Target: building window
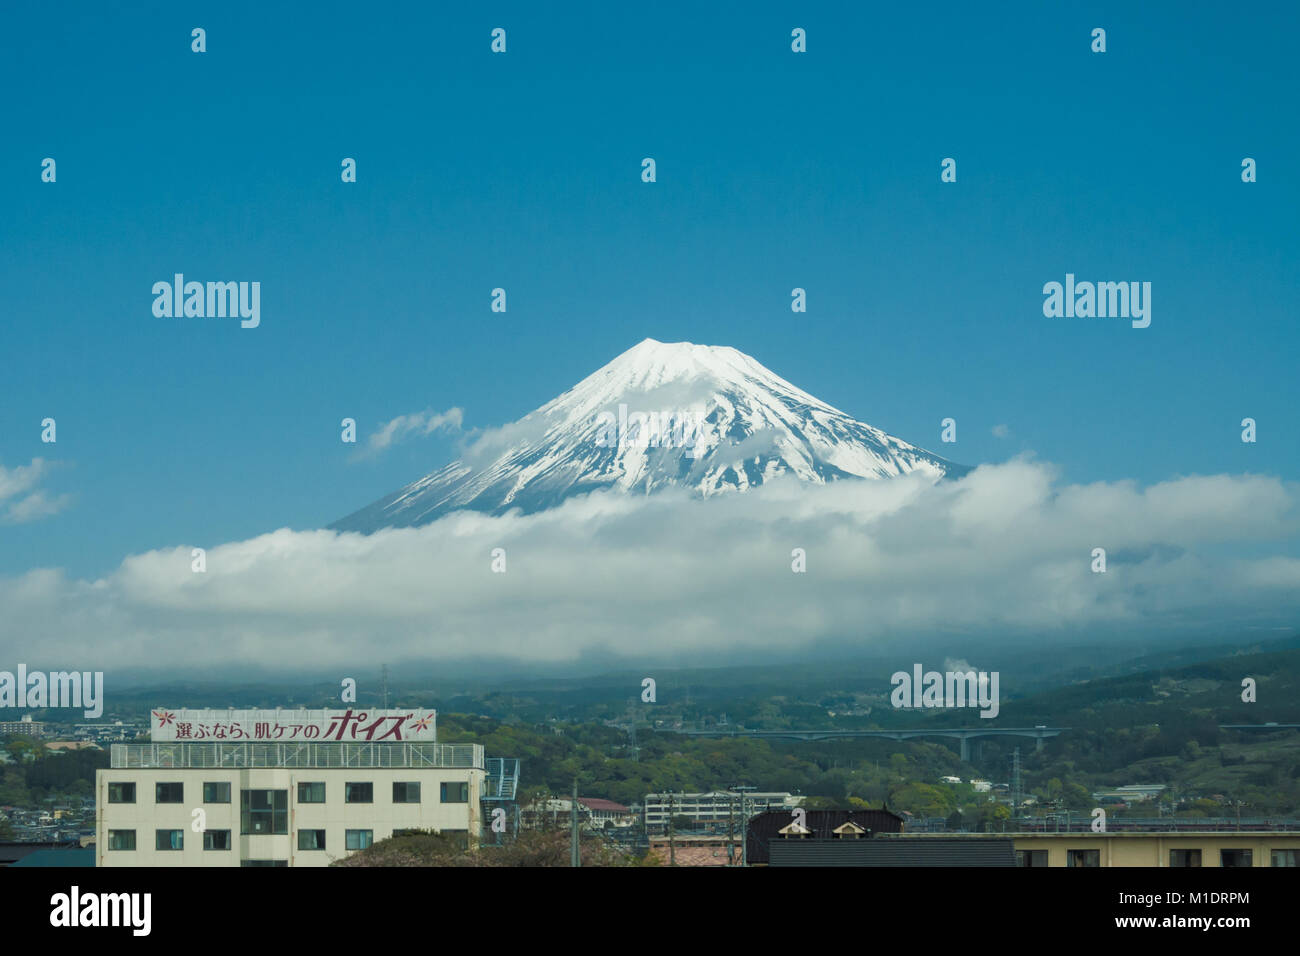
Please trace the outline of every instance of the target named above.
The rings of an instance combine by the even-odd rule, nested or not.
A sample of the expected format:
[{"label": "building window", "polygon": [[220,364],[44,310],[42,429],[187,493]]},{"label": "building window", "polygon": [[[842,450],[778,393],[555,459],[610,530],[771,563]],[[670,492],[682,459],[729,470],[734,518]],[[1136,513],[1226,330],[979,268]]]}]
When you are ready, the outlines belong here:
[{"label": "building window", "polygon": [[468,782],[442,782],[440,786],[440,800],[444,803],[468,803]]},{"label": "building window", "polygon": [[366,782],[364,783],[345,783],[345,803],[373,803],[373,783]]},{"label": "building window", "polygon": [[1170,851],[1170,867],[1201,867],[1202,863],[1202,854],[1200,849],[1176,849]]},{"label": "building window", "polygon": [[227,782],[204,782],[203,787],[203,802],[209,804],[227,804],[231,802],[231,785]]},{"label": "building window", "polygon": [[246,859],[240,862],[241,867],[288,867],[288,861],[284,860]]},{"label": "building window", "polygon": [[349,829],[345,831],[346,841],[346,849],[350,851],[368,848],[373,843],[373,830],[363,829]]},{"label": "building window", "polygon": [[1249,849],[1226,849],[1221,851],[1221,867],[1250,867],[1253,865],[1252,860],[1252,851]]},{"label": "building window", "polygon": [[1067,853],[1067,867],[1100,867],[1100,851],[1096,849],[1069,849]]},{"label": "building window", "polygon": [[288,834],[288,790],[241,790],[241,833],[245,835],[256,834]]},{"label": "building window", "polygon": [[172,783],[156,783],[155,790],[155,802],[159,804],[170,803],[183,803],[183,783],[177,782]]},{"label": "building window", "polygon": [[1271,850],[1271,866],[1278,867],[1297,867],[1300,854],[1297,850],[1285,849],[1287,850]]},{"label": "building window", "polygon": [[155,849],[159,851],[170,850],[182,850],[184,830],[170,830],[160,829],[156,831],[156,840]]},{"label": "building window", "polygon": [[204,830],[204,850],[229,851],[232,847],[230,830]]},{"label": "building window", "polygon": [[136,783],[119,783],[108,783],[108,803],[134,804],[136,800]]},{"label": "building window", "polygon": [[311,782],[303,783],[301,781],[298,785],[298,803],[326,803],[325,782]]},{"label": "building window", "polygon": [[108,830],[108,844],[107,849],[111,851],[136,850],[136,830]]},{"label": "building window", "polygon": [[420,803],[421,799],[420,783],[416,782],[410,782],[406,783],[394,782],[393,787],[392,803]]},{"label": "building window", "polygon": [[1016,852],[1017,858],[1017,865],[1023,867],[1048,867],[1048,851],[1044,850],[1020,850]]},{"label": "building window", "polygon": [[326,850],[326,831],[322,829],[310,830],[299,829],[298,834],[298,850]]}]

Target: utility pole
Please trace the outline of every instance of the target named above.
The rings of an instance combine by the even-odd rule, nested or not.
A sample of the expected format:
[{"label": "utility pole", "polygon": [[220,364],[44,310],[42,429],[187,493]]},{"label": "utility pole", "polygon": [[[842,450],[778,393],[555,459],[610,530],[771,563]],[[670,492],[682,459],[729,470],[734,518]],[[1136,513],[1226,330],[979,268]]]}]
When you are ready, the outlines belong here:
[{"label": "utility pole", "polygon": [[741,811],[739,823],[741,830],[741,857],[740,866],[748,867],[747,852],[748,826],[750,818],[748,811],[747,796],[748,791],[756,789],[752,786],[738,785],[731,788],[735,792],[739,792],[741,799]]},{"label": "utility pole", "polygon": [[1013,758],[1012,791],[1013,804],[1012,811],[1012,820],[1018,819],[1021,801],[1020,751],[1018,746],[1014,749]]},{"label": "utility pole", "polygon": [[668,830],[670,854],[670,865],[675,866],[675,838],[674,820],[673,816],[674,812],[674,805],[673,794],[670,790],[669,797]]},{"label": "utility pole", "polygon": [[749,817],[747,810],[747,793],[742,790],[741,797],[741,824],[742,828],[741,847],[741,867],[747,867],[747,841]]},{"label": "utility pole", "polygon": [[735,866],[735,803],[733,794],[733,799],[729,801],[728,834],[728,866]]},{"label": "utility pole", "polygon": [[578,784],[577,777],[574,777],[571,810],[571,867],[581,867],[578,804]]}]

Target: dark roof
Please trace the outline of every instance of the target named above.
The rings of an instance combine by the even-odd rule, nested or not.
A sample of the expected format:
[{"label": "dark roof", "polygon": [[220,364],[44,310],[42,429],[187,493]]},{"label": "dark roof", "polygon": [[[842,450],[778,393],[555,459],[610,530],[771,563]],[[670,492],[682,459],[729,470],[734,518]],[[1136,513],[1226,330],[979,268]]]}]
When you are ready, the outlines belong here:
[{"label": "dark roof", "polygon": [[14,862],[12,867],[95,867],[95,849],[48,849],[38,850]]},{"label": "dark roof", "polygon": [[[887,810],[806,810],[804,814],[804,822],[812,835],[799,839],[808,840],[820,839],[841,841],[848,838],[837,837],[833,831],[850,820],[867,830],[869,834],[902,832],[904,819]],[[796,819],[791,810],[769,810],[757,815],[750,821],[747,837],[748,862],[752,865],[769,863],[768,848],[771,841],[786,841],[778,832]],[[865,841],[869,838],[864,834],[857,842]]]},{"label": "dark roof", "polygon": [[[70,842],[4,842],[0,843],[0,867],[14,865],[24,858],[37,852],[50,850],[61,852],[68,852],[80,849],[79,844]],[[91,863],[86,865],[93,865],[93,850]]]},{"label": "dark roof", "polygon": [[915,838],[859,839],[778,838],[770,844],[770,866],[826,866],[837,867],[860,866],[909,867],[1015,867],[1016,860],[1013,839],[1001,837],[970,839]]}]

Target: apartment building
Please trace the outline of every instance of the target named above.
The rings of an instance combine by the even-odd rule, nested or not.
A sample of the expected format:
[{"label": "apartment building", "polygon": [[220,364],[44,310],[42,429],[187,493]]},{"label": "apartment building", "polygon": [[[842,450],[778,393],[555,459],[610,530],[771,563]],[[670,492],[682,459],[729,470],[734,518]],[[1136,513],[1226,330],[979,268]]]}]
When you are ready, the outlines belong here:
[{"label": "apartment building", "polygon": [[96,866],[322,866],[404,830],[432,830],[460,835],[467,846],[477,844],[482,825],[480,804],[485,778],[483,748],[476,744],[438,744],[432,711],[174,711],[154,710],[151,742],[111,744],[111,768],[97,772]]},{"label": "apartment building", "polygon": [[687,817],[693,826],[725,825],[733,818],[739,822],[742,812],[742,797],[744,813],[751,817],[768,809],[791,810],[802,803],[803,797],[784,792],[751,792],[714,791],[705,793],[652,793],[646,795],[643,812],[647,832],[657,832],[666,828],[671,817]]},{"label": "apartment building", "polygon": [[36,721],[29,715],[23,715],[19,721],[0,721],[0,736],[23,736],[40,739],[46,736],[46,724],[40,721]]}]

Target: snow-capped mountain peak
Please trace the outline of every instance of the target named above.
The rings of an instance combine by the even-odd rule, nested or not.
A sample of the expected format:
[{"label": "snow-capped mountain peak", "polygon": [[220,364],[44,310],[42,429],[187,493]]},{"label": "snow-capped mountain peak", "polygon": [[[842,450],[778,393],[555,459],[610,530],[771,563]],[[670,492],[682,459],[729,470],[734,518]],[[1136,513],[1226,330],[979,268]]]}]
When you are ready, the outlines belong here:
[{"label": "snow-capped mountain peak", "polygon": [[515,507],[529,513],[555,506],[570,497],[603,488],[646,493],[669,487],[685,487],[704,496],[747,489],[784,473],[815,484],[847,478],[879,479],[918,471],[938,478],[963,474],[967,470],[855,419],[789,383],[747,355],[731,347],[660,342],[648,337],[520,421],[484,434],[465,448],[462,458],[330,526],[338,530],[370,532],[383,527],[420,525],[460,508],[501,514]]}]

